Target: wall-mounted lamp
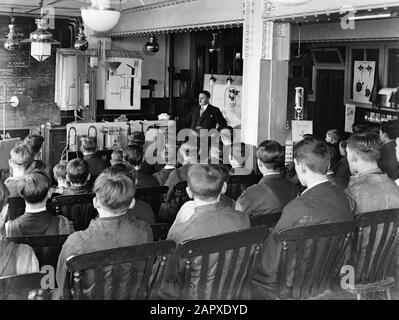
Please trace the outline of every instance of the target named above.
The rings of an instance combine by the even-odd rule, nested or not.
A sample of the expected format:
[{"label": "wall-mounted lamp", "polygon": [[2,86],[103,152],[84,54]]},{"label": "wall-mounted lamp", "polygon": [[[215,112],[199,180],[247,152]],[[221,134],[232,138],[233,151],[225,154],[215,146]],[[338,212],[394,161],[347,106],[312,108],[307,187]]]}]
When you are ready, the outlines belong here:
[{"label": "wall-mounted lamp", "polygon": [[111,0],[92,0],[90,8],[82,8],[81,13],[84,24],[88,26],[92,30],[96,32],[106,32],[114,28],[118,24],[120,17],[120,12],[111,7]]},{"label": "wall-mounted lamp", "polygon": [[13,16],[13,7],[11,10],[11,22],[9,25],[9,34],[8,32],[7,37],[4,41],[3,45],[6,50],[13,51],[17,50],[20,46],[23,35],[22,34],[15,31],[15,19]]},{"label": "wall-mounted lamp", "polygon": [[232,86],[233,81],[234,81],[229,73],[229,76],[226,80],[227,86]]},{"label": "wall-mounted lamp", "polygon": [[32,99],[30,96],[20,95],[16,96],[12,96],[9,101],[6,101],[7,88],[4,82],[1,86],[3,87],[3,101],[0,101],[0,102],[3,106],[2,115],[3,119],[2,123],[3,139],[6,139],[6,134],[5,130],[6,124],[6,104],[8,104],[12,107],[16,108],[17,107],[30,105],[32,103]]},{"label": "wall-mounted lamp", "polygon": [[145,44],[145,48],[148,52],[153,53],[155,53],[159,51],[159,44],[157,40],[157,39],[154,34],[151,34],[149,38],[149,41]]}]

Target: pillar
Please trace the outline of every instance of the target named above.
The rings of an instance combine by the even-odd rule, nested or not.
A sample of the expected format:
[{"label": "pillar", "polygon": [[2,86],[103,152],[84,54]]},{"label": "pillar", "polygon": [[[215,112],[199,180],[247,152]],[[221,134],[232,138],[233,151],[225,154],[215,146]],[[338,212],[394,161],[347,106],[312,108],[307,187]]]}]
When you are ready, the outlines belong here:
[{"label": "pillar", "polygon": [[290,23],[276,23],[267,21],[267,15],[270,9],[268,1],[250,0],[245,0],[244,11],[243,53],[244,57],[243,91],[242,112],[242,141],[248,144],[256,146],[263,141],[267,139],[275,140],[284,146],[286,138],[287,94],[288,84],[288,70],[290,54]]}]

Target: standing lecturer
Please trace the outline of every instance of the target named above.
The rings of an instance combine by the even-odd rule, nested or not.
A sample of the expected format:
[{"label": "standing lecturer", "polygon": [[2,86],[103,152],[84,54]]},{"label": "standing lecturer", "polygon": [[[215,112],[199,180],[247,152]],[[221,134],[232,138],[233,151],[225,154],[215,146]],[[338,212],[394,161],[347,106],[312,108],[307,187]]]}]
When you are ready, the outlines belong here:
[{"label": "standing lecturer", "polygon": [[177,121],[178,128],[183,129],[188,128],[196,130],[203,129],[211,130],[212,129],[216,129],[217,125],[219,130],[227,126],[227,123],[222,114],[219,108],[216,107],[209,104],[209,100],[211,96],[208,91],[201,91],[199,94],[199,105],[194,106],[191,112],[182,118]]}]

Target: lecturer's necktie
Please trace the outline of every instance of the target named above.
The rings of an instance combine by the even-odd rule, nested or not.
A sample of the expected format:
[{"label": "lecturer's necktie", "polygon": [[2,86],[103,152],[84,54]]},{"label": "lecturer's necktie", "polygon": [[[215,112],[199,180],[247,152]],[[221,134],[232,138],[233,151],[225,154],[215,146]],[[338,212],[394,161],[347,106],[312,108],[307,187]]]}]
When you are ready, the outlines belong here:
[{"label": "lecturer's necktie", "polygon": [[205,111],[205,108],[202,106],[201,105],[200,112],[200,119]]}]

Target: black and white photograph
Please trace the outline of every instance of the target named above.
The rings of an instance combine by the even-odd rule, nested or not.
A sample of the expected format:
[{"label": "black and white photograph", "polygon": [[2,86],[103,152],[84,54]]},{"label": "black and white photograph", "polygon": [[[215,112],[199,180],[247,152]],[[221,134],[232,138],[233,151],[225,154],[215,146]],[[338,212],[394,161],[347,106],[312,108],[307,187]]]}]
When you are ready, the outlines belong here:
[{"label": "black and white photograph", "polygon": [[298,300],[351,301],[399,300],[399,1],[385,0],[0,0],[0,300],[25,300],[31,307],[35,300],[59,301],[72,300],[134,300],[128,307],[139,319],[251,318],[277,301]]}]

